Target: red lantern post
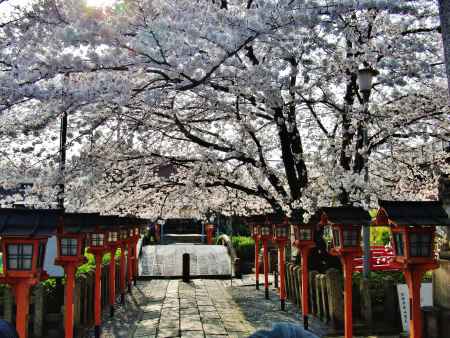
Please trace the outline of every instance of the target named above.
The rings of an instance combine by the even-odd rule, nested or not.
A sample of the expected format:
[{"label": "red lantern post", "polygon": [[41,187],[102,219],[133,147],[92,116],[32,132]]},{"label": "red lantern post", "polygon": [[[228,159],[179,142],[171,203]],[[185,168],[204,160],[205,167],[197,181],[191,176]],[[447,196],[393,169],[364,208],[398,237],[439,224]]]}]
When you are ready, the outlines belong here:
[{"label": "red lantern post", "polygon": [[269,299],[269,282],[268,278],[269,274],[268,249],[268,241],[272,239],[272,228],[269,219],[267,219],[265,223],[259,226],[260,232],[260,237],[263,243],[263,253],[264,275],[265,296],[266,297],[264,298]]},{"label": "red lantern post", "polygon": [[283,222],[274,224],[273,229],[273,239],[278,243],[279,263],[280,289],[280,296],[281,310],[285,310],[286,291],[285,280],[285,248],[286,244],[289,240],[289,223],[286,217]]},{"label": "red lantern post", "polygon": [[108,251],[107,240],[109,236],[108,231],[103,231],[97,228],[93,233],[89,234],[89,252],[93,254],[95,258],[96,267],[95,270],[95,277],[94,300],[94,310],[95,332],[95,338],[100,338],[101,328],[101,285],[102,265],[103,255]]},{"label": "red lantern post", "polygon": [[85,235],[81,233],[76,233],[66,232],[63,226],[57,230],[57,256],[55,259],[55,264],[63,266],[66,276],[65,295],[65,338],[72,338],[74,334],[73,331],[73,322],[74,318],[73,313],[73,304],[75,284],[75,274],[78,267],[86,262],[86,257],[84,256],[85,248]]},{"label": "red lantern post", "polygon": [[259,234],[259,226],[256,224],[250,224],[251,235],[255,243],[255,248],[254,252],[255,256],[254,262],[255,274],[255,281],[256,289],[259,290],[259,243],[260,239]]},{"label": "red lantern post", "polygon": [[361,233],[362,225],[370,224],[371,218],[367,211],[361,208],[355,207],[331,207],[329,208],[322,208],[323,212],[321,222],[323,225],[330,224],[332,228],[333,242],[333,246],[331,253],[339,257],[343,266],[344,274],[344,314],[345,338],[353,338],[352,286],[353,264],[353,258],[362,256],[361,241]]},{"label": "red lantern post", "polygon": [[4,236],[1,241],[3,256],[3,260],[4,274],[0,276],[0,282],[11,285],[16,301],[16,329],[20,338],[28,338],[28,332],[29,299],[31,287],[37,284],[48,277],[43,268],[47,237],[35,237],[25,238]]},{"label": "red lantern post", "polygon": [[315,233],[315,227],[319,222],[318,218],[313,216],[307,224],[300,223],[300,220],[293,220],[297,222],[294,226],[295,239],[294,244],[300,252],[301,258],[301,290],[302,300],[301,302],[304,328],[308,330],[309,299],[309,272],[308,265],[309,253],[311,249],[315,247],[314,235]]},{"label": "red lantern post", "polygon": [[394,250],[394,261],[398,268],[403,271],[409,291],[410,305],[410,338],[423,338],[423,320],[421,311],[420,296],[420,290],[423,276],[427,271],[435,269],[439,266],[435,256],[434,248],[435,234],[435,226],[449,226],[450,222],[447,214],[439,202],[428,201],[424,202],[416,201],[379,201],[380,208],[377,214],[376,223],[381,226],[390,226],[392,239]]}]

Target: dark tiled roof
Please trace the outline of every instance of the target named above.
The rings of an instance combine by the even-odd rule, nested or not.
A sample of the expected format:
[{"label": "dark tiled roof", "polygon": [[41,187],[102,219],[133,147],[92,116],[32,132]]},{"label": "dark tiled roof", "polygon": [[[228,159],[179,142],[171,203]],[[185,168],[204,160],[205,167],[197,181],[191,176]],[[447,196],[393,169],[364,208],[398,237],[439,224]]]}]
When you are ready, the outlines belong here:
[{"label": "dark tiled roof", "polygon": [[63,214],[63,211],[58,209],[17,209],[5,208],[0,210],[0,236],[16,236],[20,237],[41,236],[50,236],[54,234]]},{"label": "dark tiled roof", "polygon": [[447,214],[443,208],[441,203],[437,201],[389,201],[379,200],[379,204],[380,208],[384,209],[390,221],[398,225],[408,225],[412,226],[421,225],[426,225],[431,226],[433,225],[450,226],[450,221]]},{"label": "dark tiled roof", "polygon": [[353,225],[366,225],[370,224],[371,220],[370,214],[367,211],[360,207],[347,207],[343,206],[341,207],[325,207],[321,208],[322,212],[327,216],[328,222],[332,224]]}]

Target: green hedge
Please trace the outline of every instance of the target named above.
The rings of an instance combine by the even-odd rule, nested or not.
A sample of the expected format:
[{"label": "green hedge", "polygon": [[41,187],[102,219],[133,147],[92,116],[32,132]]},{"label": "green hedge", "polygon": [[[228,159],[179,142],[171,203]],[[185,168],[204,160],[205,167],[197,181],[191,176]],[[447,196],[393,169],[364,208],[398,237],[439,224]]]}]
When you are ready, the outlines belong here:
[{"label": "green hedge", "polygon": [[232,244],[236,251],[237,255],[241,260],[242,261],[253,261],[254,259],[254,250],[255,243],[253,239],[253,238],[245,236],[232,236],[231,238]]}]

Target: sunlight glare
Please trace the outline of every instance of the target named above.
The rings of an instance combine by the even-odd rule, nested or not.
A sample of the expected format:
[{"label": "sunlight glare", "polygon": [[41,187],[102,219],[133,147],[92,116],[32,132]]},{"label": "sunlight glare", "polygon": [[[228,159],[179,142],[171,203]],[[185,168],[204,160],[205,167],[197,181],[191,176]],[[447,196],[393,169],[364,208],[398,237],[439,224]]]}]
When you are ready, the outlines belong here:
[{"label": "sunlight glare", "polygon": [[92,7],[111,7],[118,1],[116,0],[86,0],[86,5]]}]

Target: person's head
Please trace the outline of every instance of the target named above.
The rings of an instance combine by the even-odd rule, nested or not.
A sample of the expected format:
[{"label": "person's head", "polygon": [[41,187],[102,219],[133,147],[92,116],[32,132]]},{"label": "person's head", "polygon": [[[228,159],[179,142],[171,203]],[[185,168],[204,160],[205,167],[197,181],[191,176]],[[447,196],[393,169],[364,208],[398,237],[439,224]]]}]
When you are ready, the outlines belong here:
[{"label": "person's head", "polygon": [[305,330],[300,326],[295,324],[287,323],[274,323],[271,330],[261,330],[257,331],[247,338],[319,338],[310,332]]},{"label": "person's head", "polygon": [[19,338],[19,337],[15,328],[12,324],[6,321],[7,320],[0,319],[0,338]]}]

